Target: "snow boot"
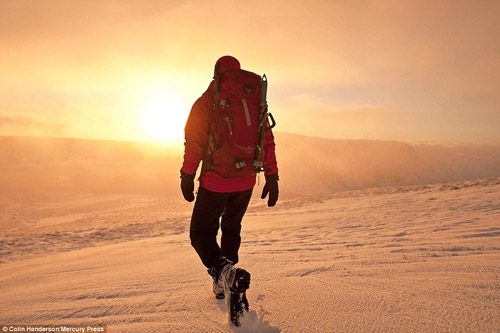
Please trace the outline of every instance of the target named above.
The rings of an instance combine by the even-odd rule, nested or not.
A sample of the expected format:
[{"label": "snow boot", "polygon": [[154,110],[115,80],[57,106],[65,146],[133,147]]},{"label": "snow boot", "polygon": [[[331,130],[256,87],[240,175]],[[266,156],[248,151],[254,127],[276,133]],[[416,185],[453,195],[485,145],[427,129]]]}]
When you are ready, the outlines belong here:
[{"label": "snow boot", "polygon": [[220,273],[224,288],[229,320],[237,327],[241,326],[241,317],[248,311],[249,307],[248,301],[246,297],[246,291],[249,287],[250,283],[250,273],[242,268],[235,268],[232,264],[228,263],[222,269]]},{"label": "snow boot", "polygon": [[215,279],[215,277],[214,276],[213,285],[213,291],[216,299],[224,299],[225,297],[224,288],[223,283],[221,278],[219,276],[219,279]]},{"label": "snow boot", "polygon": [[233,264],[225,256],[220,256],[215,262],[213,267],[207,270],[208,274],[213,278],[213,290],[214,294],[217,299],[225,299],[224,289],[224,285],[221,276],[221,272],[224,266],[228,264]]}]

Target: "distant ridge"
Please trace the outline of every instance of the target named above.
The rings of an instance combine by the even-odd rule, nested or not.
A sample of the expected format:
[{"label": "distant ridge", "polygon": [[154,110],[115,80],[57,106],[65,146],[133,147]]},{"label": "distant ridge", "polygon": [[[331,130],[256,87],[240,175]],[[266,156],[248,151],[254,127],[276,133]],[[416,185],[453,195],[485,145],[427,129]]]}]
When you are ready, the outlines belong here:
[{"label": "distant ridge", "polygon": [[[436,145],[414,145],[393,141],[357,140],[334,140],[277,132],[275,136],[277,144],[278,165],[280,170],[280,185],[282,193],[313,194],[325,194],[347,190],[398,185],[412,185],[500,176],[500,146],[464,146],[448,147]],[[179,170],[182,162],[182,144],[176,152],[161,144],[138,142],[60,138],[0,136],[0,185],[4,193],[44,190],[76,192],[84,191],[168,194],[178,193]]]},{"label": "distant ridge", "polygon": [[419,184],[426,181],[426,177],[431,167],[418,155],[412,147],[405,143],[388,141],[354,140],[335,140],[310,137],[284,133],[277,133],[279,166],[284,179],[292,183],[292,187],[302,193],[329,193],[349,189],[408,184]]}]

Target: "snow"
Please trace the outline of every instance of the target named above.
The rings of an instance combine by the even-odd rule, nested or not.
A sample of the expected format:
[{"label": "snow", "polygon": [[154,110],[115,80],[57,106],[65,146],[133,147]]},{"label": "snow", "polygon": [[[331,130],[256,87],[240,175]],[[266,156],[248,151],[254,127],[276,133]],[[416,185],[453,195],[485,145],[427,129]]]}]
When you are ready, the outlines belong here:
[{"label": "snow", "polygon": [[[500,178],[483,182],[354,191],[317,199],[288,199],[275,209],[265,208],[262,202],[255,201],[244,221],[240,264],[253,274],[248,296],[251,309],[240,330],[228,326],[224,302],[213,297],[209,278],[191,246],[188,237],[189,211],[168,209],[168,202],[151,198],[146,206],[143,198],[130,199],[112,211],[100,210],[99,204],[89,205],[84,197],[79,208],[88,207],[87,217],[74,216],[72,210],[65,211],[68,221],[63,223],[58,215],[53,223],[47,223],[47,219],[24,228],[11,230],[2,237],[2,263],[0,267],[2,301],[0,308],[1,323],[61,324],[107,324],[110,332],[167,331],[253,332],[344,331],[496,331],[500,326],[500,254]],[[158,221],[151,222],[152,207],[161,212]],[[58,208],[59,201],[47,205]]]},{"label": "snow", "polygon": [[[190,244],[188,232],[192,203],[187,203],[177,194],[138,191],[134,193],[125,185],[118,191],[83,191],[39,186],[32,191],[26,191],[17,180],[4,187],[0,195],[0,296],[0,324],[63,325],[107,325],[109,332],[271,332],[400,331],[411,332],[434,331],[500,331],[500,177],[429,184],[379,187],[325,194],[284,193],[277,206],[269,209],[263,201],[254,196],[243,222],[240,264],[253,275],[247,296],[251,307],[240,329],[228,324],[225,302],[214,298],[210,278]],[[262,184],[254,192],[261,192]]]}]

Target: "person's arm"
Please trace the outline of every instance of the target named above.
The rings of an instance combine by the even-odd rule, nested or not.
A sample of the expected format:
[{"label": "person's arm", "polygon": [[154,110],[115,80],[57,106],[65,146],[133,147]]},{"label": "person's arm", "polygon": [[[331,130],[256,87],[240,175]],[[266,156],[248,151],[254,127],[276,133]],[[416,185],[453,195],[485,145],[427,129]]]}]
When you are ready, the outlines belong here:
[{"label": "person's arm", "polygon": [[194,104],[192,108],[185,127],[185,146],[184,161],[181,170],[181,188],[183,196],[188,202],[192,202],[194,199],[194,178],[200,162],[204,155],[206,148],[208,139],[209,119],[209,113],[211,105],[209,99],[209,94],[205,93]]},{"label": "person's arm", "polygon": [[275,151],[275,143],[273,134],[271,129],[265,132],[265,143],[264,162],[263,160],[265,174],[266,176],[276,174],[278,173],[277,161]]},{"label": "person's arm", "polygon": [[278,199],[279,192],[278,181],[279,180],[277,163],[276,158],[274,137],[271,130],[265,132],[265,143],[264,166],[266,183],[263,189],[261,197],[263,199],[269,194],[268,202],[268,206],[270,207],[275,205]]},{"label": "person's arm", "polygon": [[195,175],[200,162],[203,158],[208,142],[209,120],[209,112],[211,107],[210,94],[204,93],[194,104],[192,108],[185,127],[185,142],[184,161],[180,172],[190,175]]}]

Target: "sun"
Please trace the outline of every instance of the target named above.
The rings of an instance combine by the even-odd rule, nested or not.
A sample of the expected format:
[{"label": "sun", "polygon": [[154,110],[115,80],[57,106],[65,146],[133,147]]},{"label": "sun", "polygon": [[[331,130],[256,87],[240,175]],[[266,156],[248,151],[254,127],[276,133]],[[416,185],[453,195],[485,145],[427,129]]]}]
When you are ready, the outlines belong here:
[{"label": "sun", "polygon": [[183,133],[188,111],[185,105],[181,102],[179,97],[173,94],[165,93],[161,93],[152,96],[141,110],[140,116],[143,129],[149,138],[155,141],[168,142],[178,142],[183,140]]}]

